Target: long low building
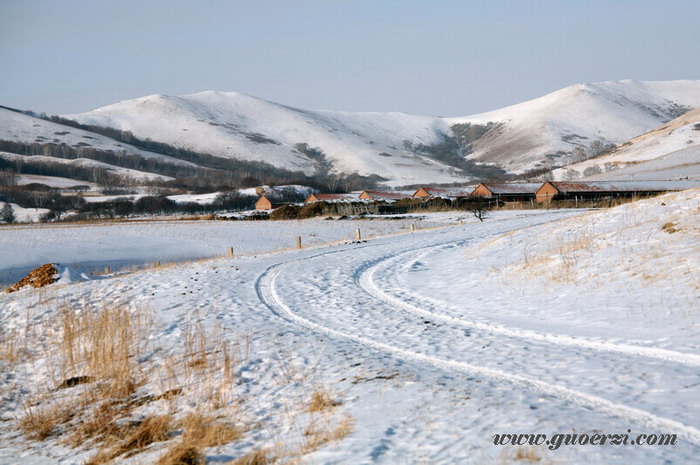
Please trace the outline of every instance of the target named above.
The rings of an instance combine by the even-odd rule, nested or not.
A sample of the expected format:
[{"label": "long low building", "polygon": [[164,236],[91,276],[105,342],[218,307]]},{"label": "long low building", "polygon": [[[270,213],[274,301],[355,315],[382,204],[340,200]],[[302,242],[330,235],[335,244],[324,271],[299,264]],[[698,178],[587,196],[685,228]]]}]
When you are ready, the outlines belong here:
[{"label": "long low building", "polygon": [[687,189],[700,188],[700,181],[681,180],[677,181],[598,181],[564,182],[549,181],[540,185],[535,194],[536,201],[541,203],[553,200],[583,200],[607,197],[641,195],[652,195],[667,192],[679,191]]},{"label": "long low building", "polygon": [[365,200],[374,200],[393,201],[412,198],[413,196],[413,192],[390,191],[382,191],[366,190],[361,192],[358,198]]},{"label": "long low building", "polygon": [[325,202],[347,202],[354,201],[358,200],[360,194],[356,193],[334,193],[328,194],[318,193],[314,193],[309,196],[304,202],[305,204],[322,201]]},{"label": "long low building", "polygon": [[413,198],[433,198],[456,199],[467,197],[470,195],[471,189],[469,188],[443,188],[421,187],[413,194]]},{"label": "long low building", "polygon": [[471,197],[479,197],[492,198],[504,201],[526,201],[535,198],[536,192],[541,186],[541,183],[517,183],[480,183],[470,194]]}]

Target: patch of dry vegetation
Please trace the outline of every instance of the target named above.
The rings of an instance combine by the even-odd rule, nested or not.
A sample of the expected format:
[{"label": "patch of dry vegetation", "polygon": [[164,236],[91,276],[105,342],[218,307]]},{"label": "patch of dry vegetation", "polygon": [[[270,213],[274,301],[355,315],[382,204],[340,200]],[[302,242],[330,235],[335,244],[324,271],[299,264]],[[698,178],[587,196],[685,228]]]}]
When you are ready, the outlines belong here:
[{"label": "patch of dry vegetation", "polygon": [[309,402],[308,409],[309,412],[320,412],[328,410],[333,408],[342,404],[341,402],[334,399],[332,397],[328,390],[321,388],[319,388],[312,393],[311,398]]},{"label": "patch of dry vegetation", "polygon": [[525,463],[530,464],[534,464],[547,465],[552,463],[552,462],[543,451],[535,447],[518,447],[514,449],[507,449],[500,454],[500,463],[504,465],[516,463],[521,464]]},{"label": "patch of dry vegetation", "polygon": [[[33,386],[22,400],[24,412],[16,424],[26,438],[35,441],[51,440],[66,446],[95,452],[86,463],[92,465],[115,463],[127,457],[145,452],[155,453],[157,463],[165,465],[206,463],[207,448],[223,446],[243,439],[250,428],[294,431],[297,420],[310,424],[298,430],[300,444],[290,447],[258,447],[233,462],[239,464],[270,464],[281,460],[296,459],[328,443],[345,438],[352,430],[352,419],[346,416],[338,422],[333,418],[333,409],[342,404],[326,389],[317,388],[301,406],[288,408],[289,417],[280,425],[257,424],[250,421],[246,409],[247,400],[237,392],[237,369],[250,358],[251,346],[249,338],[232,344],[221,327],[207,328],[200,322],[183,325],[182,345],[174,352],[153,345],[155,324],[148,309],[105,305],[99,308],[62,306],[55,313],[55,317],[45,319],[34,335],[43,338],[44,344],[36,356],[45,360],[47,386]],[[0,347],[2,359],[16,363],[19,343],[16,337],[3,332]],[[284,371],[292,377],[295,369],[286,361]],[[184,414],[181,399],[187,399],[186,407],[195,413]]]}]

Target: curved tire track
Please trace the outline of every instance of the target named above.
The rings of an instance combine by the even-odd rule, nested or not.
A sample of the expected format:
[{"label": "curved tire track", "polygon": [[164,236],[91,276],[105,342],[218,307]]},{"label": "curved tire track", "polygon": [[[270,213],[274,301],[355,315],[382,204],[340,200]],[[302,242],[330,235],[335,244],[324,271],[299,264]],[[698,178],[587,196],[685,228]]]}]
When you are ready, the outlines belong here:
[{"label": "curved tire track", "polygon": [[[396,254],[386,256],[364,264],[355,274],[355,283],[371,296],[391,306],[412,314],[444,323],[470,329],[479,330],[492,334],[563,346],[577,347],[604,352],[613,352],[662,360],[692,366],[700,366],[700,355],[691,354],[664,349],[603,341],[595,341],[573,336],[545,333],[493,324],[472,321],[439,313],[419,307],[390,294],[382,290],[373,279],[377,271],[392,264],[406,255],[413,254],[421,250],[426,251],[446,246],[448,243],[444,244],[414,249]],[[459,309],[444,303],[444,307],[449,308],[458,312]],[[458,244],[465,241],[455,241],[448,244]]]},{"label": "curved tire track", "polygon": [[[562,386],[464,362],[434,357],[369,339],[316,323],[297,314],[285,303],[277,292],[276,281],[285,268],[292,262],[275,264],[262,273],[256,283],[256,290],[259,298],[273,313],[295,325],[308,330],[357,343],[366,347],[401,358],[428,364],[444,370],[478,376],[510,384],[553,397],[605,414],[633,422],[641,426],[663,432],[673,431],[679,438],[700,446],[700,430],[677,421],[657,416],[649,412],[613,402],[597,396],[584,393]],[[295,261],[307,260],[326,254],[320,254]]]}]

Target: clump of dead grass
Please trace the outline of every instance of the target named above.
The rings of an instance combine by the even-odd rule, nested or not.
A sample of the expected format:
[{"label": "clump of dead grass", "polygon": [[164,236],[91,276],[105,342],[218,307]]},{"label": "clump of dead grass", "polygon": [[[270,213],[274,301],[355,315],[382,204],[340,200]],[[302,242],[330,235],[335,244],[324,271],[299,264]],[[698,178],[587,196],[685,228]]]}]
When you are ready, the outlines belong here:
[{"label": "clump of dead grass", "polygon": [[128,456],[133,455],[143,450],[155,442],[165,441],[169,439],[168,433],[170,432],[172,422],[172,418],[168,415],[153,415],[147,417],[140,421],[136,422],[130,422],[120,426],[112,424],[110,428],[110,433],[113,445],[105,450],[99,452],[86,463],[86,465],[98,465],[108,463],[121,456]]},{"label": "clump of dead grass", "polygon": [[259,449],[251,452],[229,463],[228,465],[268,465],[272,464],[276,461],[274,456],[271,456],[267,450],[263,449]]},{"label": "clump of dead grass", "polygon": [[661,229],[665,232],[672,234],[681,231],[681,228],[678,227],[677,223],[671,222],[666,222],[662,227]]},{"label": "clump of dead grass", "polygon": [[545,455],[542,451],[535,447],[520,447],[520,446],[515,449],[510,449],[503,451],[500,455],[500,463],[504,464],[519,463],[525,463],[545,465],[552,463],[551,459]]},{"label": "clump of dead grass", "polygon": [[204,463],[204,448],[223,445],[239,439],[243,436],[243,429],[231,422],[216,418],[207,414],[197,412],[184,417],[180,425],[183,432],[179,441],[173,444],[157,463],[161,465],[196,464]]},{"label": "clump of dead grass", "polygon": [[331,395],[328,390],[324,389],[317,389],[312,393],[311,398],[309,402],[308,409],[309,412],[320,412],[328,410],[333,408],[342,404],[342,402],[335,400]]},{"label": "clump of dead grass", "polygon": [[353,422],[351,417],[345,416],[335,424],[327,420],[323,422],[315,420],[310,423],[304,431],[304,435],[301,453],[304,454],[314,451],[326,444],[334,441],[338,441],[350,435],[354,430]]}]

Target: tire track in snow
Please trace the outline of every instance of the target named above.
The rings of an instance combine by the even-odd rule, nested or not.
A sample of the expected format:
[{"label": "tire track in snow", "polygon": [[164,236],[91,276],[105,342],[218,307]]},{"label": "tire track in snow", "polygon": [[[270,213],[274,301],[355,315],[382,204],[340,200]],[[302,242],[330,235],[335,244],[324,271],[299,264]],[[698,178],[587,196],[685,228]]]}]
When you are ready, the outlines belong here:
[{"label": "tire track in snow", "polygon": [[[256,291],[260,300],[276,315],[299,327],[330,336],[355,342],[369,348],[393,355],[397,357],[428,364],[444,370],[479,376],[493,380],[507,383],[546,395],[552,396],[601,413],[633,422],[643,427],[663,432],[674,432],[679,438],[700,446],[700,430],[671,419],[660,417],[643,410],[610,401],[601,397],[581,392],[562,386],[549,383],[494,369],[463,362],[430,356],[352,334],[313,322],[297,314],[282,300],[277,291],[276,282],[281,273],[291,262],[275,264],[262,273],[256,282]],[[293,262],[317,257],[324,254],[320,254]]]},{"label": "tire track in snow", "polygon": [[[700,355],[686,353],[665,349],[604,341],[596,341],[572,336],[539,332],[487,323],[472,321],[439,313],[419,307],[384,291],[375,283],[374,276],[377,271],[394,264],[406,255],[413,255],[422,250],[426,252],[450,245],[461,245],[467,241],[455,241],[449,243],[414,249],[396,254],[390,255],[366,263],[355,273],[355,281],[358,286],[371,296],[391,306],[412,314],[444,323],[486,332],[491,334],[517,338],[562,346],[578,347],[603,352],[614,352],[662,360],[692,366],[700,366]],[[458,308],[444,303],[443,307],[459,312]]]}]

